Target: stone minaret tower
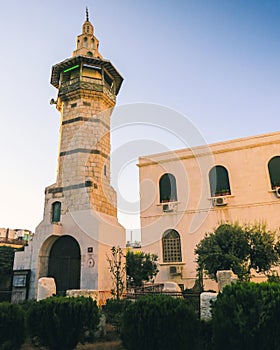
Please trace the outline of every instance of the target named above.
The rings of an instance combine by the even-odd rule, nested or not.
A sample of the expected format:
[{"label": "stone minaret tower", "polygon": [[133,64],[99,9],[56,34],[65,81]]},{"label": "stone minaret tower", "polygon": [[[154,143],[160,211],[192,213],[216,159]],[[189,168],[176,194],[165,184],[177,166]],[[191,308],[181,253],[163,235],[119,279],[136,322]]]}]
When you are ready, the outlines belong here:
[{"label": "stone minaret tower", "polygon": [[39,277],[54,277],[58,293],[64,293],[68,290],[96,290],[110,293],[112,283],[107,258],[111,253],[112,246],[125,247],[125,230],[117,221],[116,194],[110,183],[110,117],[123,79],[110,61],[103,59],[99,51],[99,42],[94,33],[94,28],[89,20],[88,11],[86,11],[86,19],[82,27],[82,34],[77,37],[76,48],[71,57],[53,66],[51,76],[51,84],[59,91],[56,100],[52,99],[50,104],[55,104],[61,118],[57,176],[56,183],[45,189],[45,203],[43,220],[37,227],[32,244],[22,252],[17,253],[14,265],[15,274],[19,279],[23,273],[27,278],[26,287],[13,287],[13,301],[36,297]]},{"label": "stone minaret tower", "polygon": [[65,201],[62,209],[62,213],[68,210],[74,211],[92,208],[97,211],[116,217],[116,198],[114,190],[110,187],[110,115],[116,102],[116,98],[123,80],[121,76],[110,62],[103,59],[98,50],[99,42],[94,33],[94,28],[89,19],[87,10],[86,19],[82,28],[82,34],[77,37],[76,49],[70,58],[52,67],[51,84],[59,90],[56,103],[57,108],[61,114],[60,149],[59,156],[57,182],[55,187],[47,189],[47,193],[52,194],[64,193]]}]

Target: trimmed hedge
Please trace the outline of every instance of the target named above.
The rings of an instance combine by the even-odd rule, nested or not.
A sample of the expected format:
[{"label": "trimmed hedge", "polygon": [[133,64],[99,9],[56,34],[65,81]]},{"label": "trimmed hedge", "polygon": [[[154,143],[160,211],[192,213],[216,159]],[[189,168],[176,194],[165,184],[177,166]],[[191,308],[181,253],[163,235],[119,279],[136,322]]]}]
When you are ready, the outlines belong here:
[{"label": "trimmed hedge", "polygon": [[213,327],[213,342],[216,350],[233,350],[237,349],[256,350],[280,350],[280,324],[279,320],[280,308],[280,283],[237,283],[224,288],[222,293],[218,295],[217,301],[214,304],[212,313],[213,317],[212,321]]},{"label": "trimmed hedge", "polygon": [[108,299],[102,310],[104,313],[106,317],[106,323],[108,323],[114,326],[119,333],[120,331],[121,323],[123,316],[125,310],[127,309],[128,305],[130,305],[131,301],[126,299]]},{"label": "trimmed hedge", "polygon": [[124,345],[127,350],[151,350],[164,349],[168,350],[172,349],[193,350],[198,349],[199,333],[199,322],[193,310],[186,305],[183,299],[174,298],[162,295],[150,296],[141,298],[135,302],[128,305],[124,312],[121,332],[121,336]]},{"label": "trimmed hedge", "polygon": [[20,349],[21,345],[25,342],[25,325],[24,314],[19,305],[11,304],[7,302],[2,302],[4,303],[0,303],[0,350],[11,350]]},{"label": "trimmed hedge", "polygon": [[86,334],[92,340],[94,332],[97,328],[100,316],[98,308],[95,301],[90,298],[80,297],[75,298],[61,297],[52,297],[40,301],[31,305],[30,311],[28,315],[28,323],[29,333],[31,337],[42,345],[46,346],[52,350],[69,350],[74,349],[79,342],[83,342]]}]

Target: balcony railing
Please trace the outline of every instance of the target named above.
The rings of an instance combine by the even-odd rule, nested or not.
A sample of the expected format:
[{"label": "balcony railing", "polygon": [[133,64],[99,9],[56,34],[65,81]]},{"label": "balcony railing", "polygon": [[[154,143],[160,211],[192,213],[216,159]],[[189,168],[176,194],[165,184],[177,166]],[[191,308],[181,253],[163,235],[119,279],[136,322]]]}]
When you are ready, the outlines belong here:
[{"label": "balcony railing", "polygon": [[72,91],[74,91],[80,88],[82,89],[95,90],[93,91],[103,92],[109,97],[113,100],[115,100],[115,91],[114,87],[111,87],[106,81],[102,81],[102,79],[87,77],[82,77],[84,76],[80,77],[77,77],[67,81],[61,83],[59,91],[59,95],[63,95]]}]

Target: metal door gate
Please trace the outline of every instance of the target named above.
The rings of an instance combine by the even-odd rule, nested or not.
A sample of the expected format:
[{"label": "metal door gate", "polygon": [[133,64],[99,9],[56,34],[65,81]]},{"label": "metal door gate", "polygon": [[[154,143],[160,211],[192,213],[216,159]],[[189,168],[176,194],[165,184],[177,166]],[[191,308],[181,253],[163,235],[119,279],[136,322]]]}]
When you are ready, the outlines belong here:
[{"label": "metal door gate", "polygon": [[54,277],[56,284],[57,294],[64,294],[67,289],[80,289],[80,275],[81,263],[80,248],[76,240],[70,236],[63,236],[56,240],[51,249],[49,257],[48,270],[48,277]]}]

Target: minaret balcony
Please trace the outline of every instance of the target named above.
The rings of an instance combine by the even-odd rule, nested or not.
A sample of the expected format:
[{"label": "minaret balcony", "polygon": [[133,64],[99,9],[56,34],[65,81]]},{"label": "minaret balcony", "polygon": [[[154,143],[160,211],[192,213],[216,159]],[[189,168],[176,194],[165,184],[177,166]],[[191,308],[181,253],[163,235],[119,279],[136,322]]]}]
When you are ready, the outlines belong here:
[{"label": "minaret balcony", "polygon": [[100,88],[99,89],[109,94],[117,95],[121,86],[123,79],[110,61],[82,56],[76,56],[59,63],[52,67],[51,84],[59,90],[59,95],[67,93],[67,88],[71,91],[87,86],[92,90]]},{"label": "minaret balcony", "polygon": [[115,91],[114,87],[110,87],[108,83],[101,80],[101,79],[86,77],[76,77],[60,84],[59,93],[59,97],[63,97],[62,96],[69,93],[80,89],[84,90],[88,90],[98,92],[102,92],[107,95],[110,99],[114,101],[116,100]]}]

